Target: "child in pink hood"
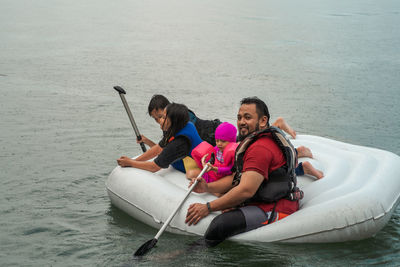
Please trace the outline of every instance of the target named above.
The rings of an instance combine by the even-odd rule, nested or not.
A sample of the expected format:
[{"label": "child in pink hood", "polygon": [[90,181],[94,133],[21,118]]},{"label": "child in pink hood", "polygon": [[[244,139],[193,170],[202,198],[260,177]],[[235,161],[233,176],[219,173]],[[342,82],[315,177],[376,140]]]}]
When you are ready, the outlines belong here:
[{"label": "child in pink hood", "polygon": [[[200,169],[202,169],[205,163],[210,157],[213,152],[215,155],[215,164],[206,163],[210,166],[210,171],[204,174],[203,177],[207,183],[215,181],[225,176],[232,174],[231,170],[234,164],[235,151],[238,144],[236,143],[237,131],[236,127],[228,122],[224,122],[217,127],[215,133],[216,146],[212,147],[209,143],[203,142],[196,147],[192,152],[192,156],[195,161]],[[195,178],[199,174],[199,170],[190,170],[187,174],[187,178]]]}]

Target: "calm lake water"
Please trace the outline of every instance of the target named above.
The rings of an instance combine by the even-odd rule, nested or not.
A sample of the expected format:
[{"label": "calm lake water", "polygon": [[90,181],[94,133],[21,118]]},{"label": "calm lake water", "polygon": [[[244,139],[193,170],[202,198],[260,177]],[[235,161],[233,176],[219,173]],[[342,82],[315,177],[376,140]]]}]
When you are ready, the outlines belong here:
[{"label": "calm lake water", "polygon": [[134,220],[111,205],[105,190],[105,181],[121,155],[136,156],[141,150],[135,142],[133,132],[118,95],[111,87],[119,84],[128,91],[126,97],[142,133],[155,140],[160,138],[158,127],[146,114],[148,101],[154,93],[163,93],[173,101],[187,104],[200,117],[234,121],[241,97],[257,95],[268,103],[272,117],[283,116],[299,133],[317,135],[356,144],[374,147],[400,154],[400,87],[400,2],[396,0],[372,1],[368,0],[242,1],[205,1],[71,0],[0,0],[0,214],[0,266],[7,266],[214,266],[321,266],[380,265],[395,266],[400,264],[400,206],[396,211],[387,226],[373,238],[357,242],[310,245],[258,244],[241,244],[228,241],[213,249],[197,250],[176,255],[176,251],[183,250],[197,238],[165,233],[160,240],[157,249],[142,261],[132,261],[132,254],[140,245],[155,236],[156,230]]}]

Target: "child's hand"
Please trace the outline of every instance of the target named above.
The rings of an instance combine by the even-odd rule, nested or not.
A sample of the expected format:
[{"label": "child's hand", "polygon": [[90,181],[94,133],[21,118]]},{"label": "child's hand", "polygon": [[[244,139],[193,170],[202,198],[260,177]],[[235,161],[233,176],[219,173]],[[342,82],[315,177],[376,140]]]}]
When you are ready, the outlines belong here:
[{"label": "child's hand", "polygon": [[214,166],[210,163],[208,163],[210,162],[206,163],[206,159],[208,155],[209,154],[205,154],[202,158],[201,160],[203,168],[206,164],[208,167],[207,171],[211,171],[210,170],[217,172],[218,168]]},{"label": "child's hand", "polygon": [[208,155],[209,154],[205,154],[201,159],[202,166],[205,166],[206,162],[206,158]]}]

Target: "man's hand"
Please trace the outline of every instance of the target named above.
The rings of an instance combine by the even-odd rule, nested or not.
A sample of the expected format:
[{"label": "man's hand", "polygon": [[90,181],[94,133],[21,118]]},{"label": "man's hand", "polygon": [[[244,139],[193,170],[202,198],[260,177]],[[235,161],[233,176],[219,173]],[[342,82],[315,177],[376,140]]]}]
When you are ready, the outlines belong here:
[{"label": "man's hand", "polygon": [[150,147],[154,147],[152,146],[156,145],[153,141],[149,139],[145,136],[144,135],[140,135],[141,139],[139,140],[137,139],[136,141],[138,144],[142,142]]},{"label": "man's hand", "polygon": [[120,165],[122,167],[129,167],[131,166],[131,162],[134,160],[130,158],[125,156],[122,156],[118,159],[117,160],[118,165]]},{"label": "man's hand", "polygon": [[191,224],[196,225],[202,218],[206,217],[209,213],[208,209],[206,204],[194,203],[195,204],[191,204],[189,208],[187,213],[185,223],[188,223],[190,227]]},{"label": "man's hand", "polygon": [[188,188],[190,188],[197,179],[198,181],[198,182],[196,186],[193,190],[194,192],[199,193],[203,193],[208,192],[208,185],[204,178],[200,177],[198,178],[193,178],[190,182]]},{"label": "man's hand", "polygon": [[147,137],[141,134],[140,137],[141,138],[139,141],[138,137],[136,141],[138,144],[142,142],[145,143],[147,143],[145,142],[149,139]]}]

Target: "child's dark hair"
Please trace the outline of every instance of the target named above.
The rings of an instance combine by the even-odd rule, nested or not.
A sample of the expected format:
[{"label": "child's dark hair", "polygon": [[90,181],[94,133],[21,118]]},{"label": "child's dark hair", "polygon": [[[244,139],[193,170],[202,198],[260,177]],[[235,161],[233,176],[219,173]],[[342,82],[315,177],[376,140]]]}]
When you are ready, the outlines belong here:
[{"label": "child's dark hair", "polygon": [[164,110],[165,107],[170,104],[169,100],[164,96],[163,95],[159,95],[155,94],[157,95],[153,95],[149,103],[148,107],[148,111],[149,115],[151,115],[151,111],[159,109]]},{"label": "child's dark hair", "polygon": [[255,96],[253,97],[251,97],[243,98],[240,103],[241,105],[246,104],[255,104],[256,106],[256,111],[258,115],[259,119],[260,118],[263,116],[267,116],[267,124],[268,128],[270,126],[269,123],[270,116],[268,108],[266,104],[262,100]]},{"label": "child's dark hair", "polygon": [[189,118],[188,109],[185,105],[176,103],[172,103],[166,106],[166,120],[167,118],[170,120],[171,126],[166,132],[164,142],[166,142],[167,143],[169,139],[177,134],[180,130],[184,128],[189,121]]}]

